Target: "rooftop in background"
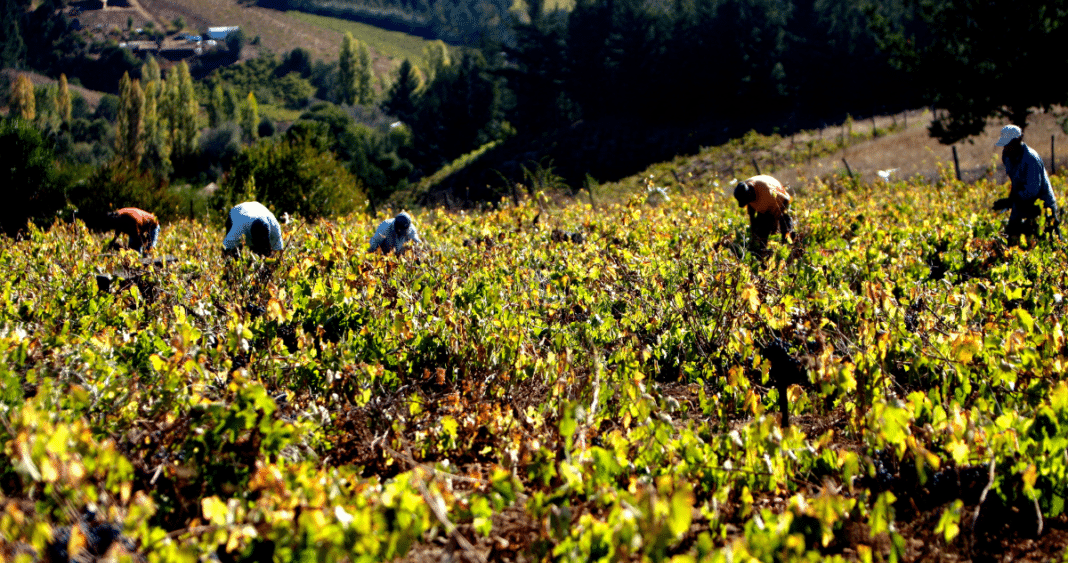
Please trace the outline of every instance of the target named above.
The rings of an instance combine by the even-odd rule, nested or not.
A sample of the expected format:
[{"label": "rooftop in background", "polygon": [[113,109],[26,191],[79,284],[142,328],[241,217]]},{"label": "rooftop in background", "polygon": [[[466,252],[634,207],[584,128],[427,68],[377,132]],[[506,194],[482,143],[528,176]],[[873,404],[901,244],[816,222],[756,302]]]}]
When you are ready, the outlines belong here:
[{"label": "rooftop in background", "polygon": [[219,27],[209,27],[207,33],[207,37],[211,39],[221,40],[226,38],[231,33],[238,31],[241,27],[237,26],[221,26]]}]

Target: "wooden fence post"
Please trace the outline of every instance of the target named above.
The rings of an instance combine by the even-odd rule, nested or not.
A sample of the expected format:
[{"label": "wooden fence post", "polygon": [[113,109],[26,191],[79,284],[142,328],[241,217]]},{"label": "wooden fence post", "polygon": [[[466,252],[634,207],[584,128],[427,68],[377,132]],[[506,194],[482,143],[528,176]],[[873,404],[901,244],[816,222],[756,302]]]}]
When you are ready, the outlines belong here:
[{"label": "wooden fence post", "polygon": [[856,179],[850,166],[843,156],[842,161],[846,168],[848,174],[851,180],[855,188],[857,184]]},{"label": "wooden fence post", "polygon": [[960,168],[957,149],[956,150],[956,145],[952,146],[952,151],[955,169],[955,172],[957,181],[962,181]]}]

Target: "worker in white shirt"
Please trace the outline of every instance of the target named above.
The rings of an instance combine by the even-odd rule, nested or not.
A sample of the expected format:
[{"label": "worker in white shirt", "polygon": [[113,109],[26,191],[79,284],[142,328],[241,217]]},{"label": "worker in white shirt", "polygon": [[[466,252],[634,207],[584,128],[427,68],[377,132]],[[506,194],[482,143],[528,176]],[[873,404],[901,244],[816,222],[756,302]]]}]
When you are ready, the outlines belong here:
[{"label": "worker in white shirt", "polygon": [[223,240],[224,253],[236,255],[238,245],[242,236],[246,236],[247,242],[252,251],[263,256],[270,256],[273,251],[281,251],[283,247],[280,225],[274,214],[261,204],[257,202],[244,202],[232,208],[229,213],[226,222],[227,234]]}]

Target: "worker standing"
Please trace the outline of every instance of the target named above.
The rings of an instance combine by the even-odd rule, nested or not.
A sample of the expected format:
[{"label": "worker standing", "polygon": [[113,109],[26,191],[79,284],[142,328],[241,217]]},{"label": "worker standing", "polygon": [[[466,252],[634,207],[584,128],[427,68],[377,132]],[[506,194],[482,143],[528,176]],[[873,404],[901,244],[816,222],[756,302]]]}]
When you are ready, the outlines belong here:
[{"label": "worker standing", "polygon": [[1011,185],[1009,196],[996,201],[993,206],[994,210],[1011,209],[1008,226],[1006,232],[1012,244],[1022,235],[1035,235],[1038,228],[1037,219],[1043,210],[1039,203],[1051,212],[1046,224],[1046,232],[1059,232],[1059,211],[1049,178],[1040,155],[1035,150],[1024,143],[1022,129],[1014,125],[1006,125],[1002,130],[996,146],[1003,147],[1002,160]]}]

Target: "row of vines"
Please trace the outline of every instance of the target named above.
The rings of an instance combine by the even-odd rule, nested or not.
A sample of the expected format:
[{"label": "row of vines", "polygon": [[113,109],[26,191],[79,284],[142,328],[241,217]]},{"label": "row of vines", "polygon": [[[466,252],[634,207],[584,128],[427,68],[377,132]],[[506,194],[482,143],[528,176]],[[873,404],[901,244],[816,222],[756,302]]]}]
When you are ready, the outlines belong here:
[{"label": "row of vines", "polygon": [[164,226],[158,255],[175,258],[146,264],[134,252],[105,250],[106,236],[62,223],[0,248],[0,555],[4,560],[259,561],[706,561],[915,560],[1040,552],[1060,559],[1068,530],[1068,383],[1065,376],[1066,246],[1061,240],[1005,241],[1001,217],[987,209],[1006,188],[986,182],[962,184],[945,177],[937,183],[901,181],[836,192],[816,180],[795,188],[796,233],[761,261],[747,252],[748,219],[725,194],[673,195],[657,206],[637,197],[623,204],[550,206],[530,200],[479,214],[426,211],[415,218],[427,245],[401,258],[364,253],[373,222],[363,217],[288,225],[282,257],[223,259],[220,227],[184,222]]}]

